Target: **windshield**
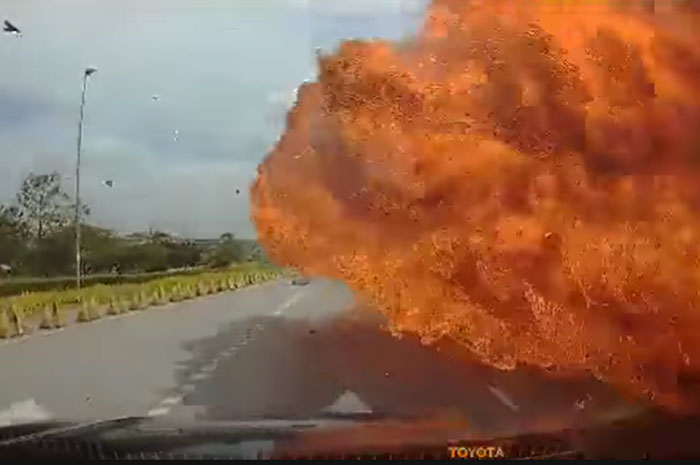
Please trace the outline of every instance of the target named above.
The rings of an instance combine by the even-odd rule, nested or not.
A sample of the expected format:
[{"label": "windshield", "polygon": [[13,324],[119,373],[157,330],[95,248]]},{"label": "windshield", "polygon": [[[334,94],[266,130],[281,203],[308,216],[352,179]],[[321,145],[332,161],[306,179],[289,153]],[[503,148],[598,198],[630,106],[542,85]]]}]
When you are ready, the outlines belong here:
[{"label": "windshield", "polygon": [[698,3],[691,0],[618,2],[541,2],[438,0],[111,1],[0,0],[0,333],[0,426],[52,419],[79,422],[140,415],[175,422],[343,417],[445,422],[473,435],[495,436],[602,423],[644,412],[693,413],[700,407],[697,379],[700,365],[697,216],[700,104]]}]

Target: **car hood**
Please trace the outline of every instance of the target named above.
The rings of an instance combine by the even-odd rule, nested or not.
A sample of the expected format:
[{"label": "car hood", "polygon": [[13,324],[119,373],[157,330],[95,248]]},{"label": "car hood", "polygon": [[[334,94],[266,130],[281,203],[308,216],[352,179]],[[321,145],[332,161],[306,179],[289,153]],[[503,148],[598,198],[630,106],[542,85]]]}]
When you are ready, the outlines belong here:
[{"label": "car hood", "polygon": [[131,417],[86,423],[46,422],[0,428],[0,457],[12,458],[251,458],[448,458],[452,455],[499,454],[507,458],[598,458],[605,457],[628,458],[687,458],[700,456],[700,447],[695,439],[700,433],[700,416],[670,416],[655,412],[603,425],[554,431],[531,432],[507,437],[489,437],[471,432],[468,425],[461,422],[441,420],[416,420],[349,417],[327,417],[304,420],[290,419],[265,419],[229,422],[175,421],[163,418]]}]

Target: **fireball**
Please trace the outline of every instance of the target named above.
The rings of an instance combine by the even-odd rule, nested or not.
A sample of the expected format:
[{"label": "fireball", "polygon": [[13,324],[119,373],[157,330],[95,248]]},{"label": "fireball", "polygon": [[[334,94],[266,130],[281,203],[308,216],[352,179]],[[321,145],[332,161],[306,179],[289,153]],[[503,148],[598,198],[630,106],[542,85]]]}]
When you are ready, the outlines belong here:
[{"label": "fireball", "polygon": [[700,408],[700,13],[692,2],[537,1],[530,2],[433,0],[420,34],[399,44],[379,41],[343,43],[334,53],[319,57],[319,81],[302,86],[288,118],[286,131],[259,168],[252,190],[252,217],[263,245],[273,259],[306,272],[340,278],[385,314],[395,330],[417,334],[427,342],[449,337],[472,351],[483,362],[507,370],[523,363],[561,372],[588,372],[628,393],[671,408]]}]

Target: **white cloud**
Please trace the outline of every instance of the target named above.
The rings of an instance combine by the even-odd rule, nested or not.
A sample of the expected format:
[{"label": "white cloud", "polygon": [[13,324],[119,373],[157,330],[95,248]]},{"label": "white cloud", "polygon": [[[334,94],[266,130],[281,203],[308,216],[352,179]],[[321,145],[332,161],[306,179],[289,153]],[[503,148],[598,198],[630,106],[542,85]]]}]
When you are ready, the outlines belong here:
[{"label": "white cloud", "polygon": [[298,87],[293,88],[295,89],[290,90],[274,91],[268,94],[267,99],[267,103],[275,107],[280,107],[289,108],[296,102],[297,98]]},{"label": "white cloud", "polygon": [[[248,187],[254,178],[256,165],[255,161],[225,160],[206,162],[189,159],[168,161],[144,148],[107,138],[94,142],[85,163],[82,181],[85,201],[93,207],[93,221],[125,231],[144,230],[151,228],[168,230],[184,236],[213,236],[229,231],[241,237],[254,237],[254,232],[246,213],[248,206]],[[114,188],[106,187],[102,182],[107,179],[114,180]],[[137,175],[146,172],[147,176]]]},{"label": "white cloud", "polygon": [[288,0],[292,5],[309,11],[332,15],[365,15],[398,13],[415,13],[424,9],[427,0]]},{"label": "white cloud", "polygon": [[[25,33],[21,40],[0,40],[0,95],[9,92],[13,98],[4,100],[5,116],[0,110],[0,203],[11,199],[27,172],[59,171],[72,194],[80,83],[83,67],[94,64],[99,70],[89,88],[85,130],[83,196],[92,206],[96,222],[127,231],[160,227],[188,235],[209,235],[229,231],[245,237],[254,234],[249,220],[248,187],[255,175],[255,167],[283,129],[285,112],[295,99],[297,85],[316,78],[314,49],[317,45],[329,49],[347,37],[399,37],[405,32],[403,15],[408,7],[426,0],[290,0],[280,1],[184,0],[96,2],[89,0],[39,0],[1,1],[4,15],[15,20]],[[173,130],[179,129],[179,142],[173,142]],[[114,188],[104,186],[105,179],[114,180]],[[152,100],[153,93],[161,96],[157,103]]]}]

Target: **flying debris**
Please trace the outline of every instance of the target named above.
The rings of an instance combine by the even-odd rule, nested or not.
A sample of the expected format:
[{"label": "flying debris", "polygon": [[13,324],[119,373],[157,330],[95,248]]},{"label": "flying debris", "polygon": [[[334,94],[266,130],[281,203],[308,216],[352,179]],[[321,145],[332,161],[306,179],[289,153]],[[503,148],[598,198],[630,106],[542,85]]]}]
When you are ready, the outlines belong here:
[{"label": "flying debris", "polygon": [[150,98],[154,101],[159,101],[160,97],[158,94],[155,94]]},{"label": "flying debris", "polygon": [[103,183],[106,187],[112,188],[114,185],[114,181],[112,180],[104,180]]},{"label": "flying debris", "polygon": [[240,194],[240,189],[236,189],[235,192],[236,194]]},{"label": "flying debris", "polygon": [[21,31],[9,21],[8,20],[4,20],[4,24],[3,31],[9,34],[15,35],[17,36],[21,36]]},{"label": "flying debris", "polygon": [[179,139],[179,130],[175,129],[177,130],[174,130],[173,137],[173,138],[176,143]]}]

